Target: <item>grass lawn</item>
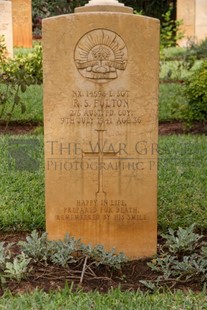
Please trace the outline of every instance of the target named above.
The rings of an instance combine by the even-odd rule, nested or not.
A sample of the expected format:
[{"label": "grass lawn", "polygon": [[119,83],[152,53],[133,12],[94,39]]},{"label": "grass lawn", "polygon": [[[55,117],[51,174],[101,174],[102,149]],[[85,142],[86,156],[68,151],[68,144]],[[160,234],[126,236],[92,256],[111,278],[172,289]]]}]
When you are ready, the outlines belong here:
[{"label": "grass lawn", "polygon": [[161,136],[159,142],[159,159],[158,182],[158,208],[159,212],[158,216],[160,229],[164,231],[167,227],[176,228],[179,226],[189,226],[195,221],[200,228],[207,228],[207,154],[207,136],[202,135],[198,136],[184,135],[177,136]]},{"label": "grass lawn", "polygon": [[165,79],[169,76],[167,75],[170,74],[170,78],[174,80],[182,80],[189,77],[193,72],[199,68],[202,62],[202,60],[196,60],[191,69],[189,70],[187,70],[185,66],[187,66],[185,62],[178,60],[174,60],[172,61],[161,61],[160,68],[160,77],[161,79]]},{"label": "grass lawn", "polygon": [[90,309],[99,310],[129,310],[131,309],[136,310],[140,309],[141,310],[182,310],[180,309],[191,310],[196,309],[201,310],[205,310],[207,301],[205,293],[195,294],[190,292],[187,294],[181,292],[160,294],[159,292],[152,294],[145,294],[138,292],[122,292],[118,289],[112,291],[107,294],[101,294],[97,292],[90,292],[86,293],[82,292],[72,293],[69,288],[65,288],[63,291],[46,293],[37,290],[31,294],[28,294],[12,296],[10,293],[6,293],[0,300],[0,308],[7,310],[61,310],[86,310]]},{"label": "grass lawn", "polygon": [[182,116],[177,109],[175,110],[174,106],[180,105],[184,105],[186,104],[186,100],[183,93],[183,85],[174,83],[170,84],[160,84],[159,99],[159,120],[160,122],[164,121],[181,120],[182,120]]},{"label": "grass lawn", "polygon": [[[168,227],[177,228],[179,226],[186,227],[196,222],[199,228],[207,228],[207,167],[207,136],[164,136],[160,137],[159,146],[159,183],[158,191],[159,229],[164,232]],[[0,192],[0,224],[1,230],[31,230],[35,228],[39,228],[44,229],[45,218],[44,203],[44,169],[43,146],[43,136],[40,135],[12,137],[8,136],[0,136],[0,175],[1,179]],[[16,162],[10,158],[17,156],[12,153],[12,144],[13,139],[20,139],[20,143],[24,143],[29,139],[36,139],[37,147],[32,155],[37,161],[39,165],[35,171],[21,171],[21,163]],[[19,153],[16,155],[21,158],[21,148]],[[23,163],[26,161],[24,152],[23,154],[24,158]],[[20,165],[16,169],[15,164]]]},{"label": "grass lawn", "polygon": [[14,118],[15,120],[32,121],[38,121],[42,122],[43,120],[43,103],[42,105],[43,99],[43,89],[42,85],[31,85],[33,86],[28,87],[27,91],[21,95],[23,102],[25,102],[27,107],[26,112],[22,114],[20,110],[20,108],[15,111]]},{"label": "grass lawn", "polygon": [[[12,116],[11,120],[14,121],[30,122],[31,121],[38,122],[42,122],[43,120],[43,106],[42,101],[43,93],[43,89],[42,85],[30,85],[32,86],[28,87],[25,93],[20,93],[21,100],[25,103],[26,107],[26,111],[25,113],[21,113],[21,109],[20,105],[16,107]],[[6,108],[6,113],[9,113],[11,108],[12,107],[8,106]],[[1,118],[2,120],[6,119],[5,114]],[[1,107],[0,109],[0,114],[1,112]]]}]

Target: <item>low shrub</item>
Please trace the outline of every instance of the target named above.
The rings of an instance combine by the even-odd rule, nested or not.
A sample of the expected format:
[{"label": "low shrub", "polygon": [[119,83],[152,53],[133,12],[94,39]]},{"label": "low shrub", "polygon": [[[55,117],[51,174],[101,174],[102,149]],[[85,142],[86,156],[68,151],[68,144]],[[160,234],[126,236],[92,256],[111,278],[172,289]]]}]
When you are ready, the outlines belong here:
[{"label": "low shrub", "polygon": [[189,40],[186,51],[187,54],[196,57],[197,59],[206,58],[207,58],[207,39],[204,40],[198,44],[194,43],[196,42],[192,40]]},{"label": "low shrub", "polygon": [[36,44],[32,51],[28,53],[19,53],[12,59],[7,59],[3,67],[4,72],[12,77],[13,77],[17,76],[20,70],[23,70],[24,72],[25,79],[25,83],[29,85],[33,84],[38,84],[38,85],[42,84],[43,80],[42,59],[42,48],[41,44]]},{"label": "low shrub", "polygon": [[185,113],[185,117],[187,122],[191,123],[193,121],[207,121],[207,60],[205,60],[199,69],[195,71],[195,73],[191,75],[191,77],[186,80],[184,93],[185,93],[188,103]]},{"label": "low shrub", "polygon": [[14,111],[17,106],[20,106],[23,114],[26,110],[26,104],[21,100],[20,94],[25,92],[28,86],[35,84],[42,84],[42,50],[41,45],[36,45],[32,52],[27,54],[20,54],[12,58],[8,58],[4,38],[0,36],[0,119],[4,119],[8,124],[12,117]]},{"label": "low shrub", "polygon": [[160,251],[159,255],[151,260],[148,264],[152,271],[157,272],[157,277],[153,281],[149,281],[141,280],[140,282],[146,286],[149,289],[153,291],[156,289],[163,287],[167,284],[171,284],[172,289],[176,283],[183,283],[187,284],[189,282],[193,279],[199,283],[202,283],[205,290],[207,279],[207,262],[206,258],[207,252],[207,244],[204,240],[204,236],[194,232],[195,228],[195,223],[186,229],[180,228],[176,231],[170,228],[167,234],[163,234],[162,236],[165,240],[164,245],[160,246]]}]

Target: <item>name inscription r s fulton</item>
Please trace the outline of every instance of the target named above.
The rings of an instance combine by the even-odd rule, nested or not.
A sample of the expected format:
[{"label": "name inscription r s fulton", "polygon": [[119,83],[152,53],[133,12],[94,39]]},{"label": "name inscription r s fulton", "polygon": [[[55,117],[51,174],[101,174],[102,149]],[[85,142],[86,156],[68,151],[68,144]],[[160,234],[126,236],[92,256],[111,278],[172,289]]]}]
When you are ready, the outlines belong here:
[{"label": "name inscription r s fulton", "polygon": [[[102,244],[108,249],[115,247],[117,251],[122,251],[131,258],[150,256],[156,253],[157,231],[156,205],[157,201],[157,153],[149,151],[157,144],[157,111],[159,60],[159,21],[150,18],[131,14],[129,9],[118,5],[114,13],[114,6],[110,7],[113,12],[90,12],[92,6],[84,7],[87,11],[51,18],[43,20],[43,53],[44,87],[45,164],[46,206],[46,226],[49,239],[63,239],[67,232],[86,243]],[[133,30],[129,35],[128,28]]]}]

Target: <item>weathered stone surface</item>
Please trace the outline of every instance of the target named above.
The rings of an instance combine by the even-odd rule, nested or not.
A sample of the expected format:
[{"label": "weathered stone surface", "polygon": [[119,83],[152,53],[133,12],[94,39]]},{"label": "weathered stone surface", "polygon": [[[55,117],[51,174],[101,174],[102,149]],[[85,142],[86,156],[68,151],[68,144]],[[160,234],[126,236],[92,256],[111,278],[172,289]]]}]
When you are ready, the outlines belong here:
[{"label": "weathered stone surface", "polygon": [[8,56],[12,57],[13,55],[13,45],[12,26],[12,11],[11,2],[9,1],[0,1],[0,36],[4,36],[7,49],[8,53]]},{"label": "weathered stone surface", "polygon": [[13,23],[13,43],[15,47],[23,47],[28,48],[32,47],[32,15],[31,11],[32,9],[31,0],[12,0]]},{"label": "weathered stone surface", "polygon": [[207,1],[205,0],[178,0],[177,3],[177,19],[183,21],[183,23],[180,28],[180,30],[184,33],[184,37],[180,40],[179,39],[178,43],[180,46],[186,46],[189,42],[190,41],[194,41],[195,43],[199,43],[207,37]]},{"label": "weathered stone surface", "polygon": [[178,0],[177,3],[177,18],[178,20],[182,20],[182,24],[180,28],[181,31],[183,32],[184,36],[181,40],[177,41],[180,46],[185,46],[188,40],[191,39],[195,40],[195,0]]},{"label": "weathered stone surface", "polygon": [[146,17],[123,13],[90,13],[86,12],[46,19],[43,23],[43,48],[44,96],[45,152],[46,186],[46,227],[50,239],[62,239],[67,232],[86,243],[102,244],[108,249],[114,247],[132,258],[150,256],[156,253],[157,236],[157,116],[159,61],[159,21]]},{"label": "weathered stone surface", "polygon": [[196,16],[195,35],[198,41],[199,42],[200,42],[206,38],[207,38],[207,1],[205,0],[196,0]]}]

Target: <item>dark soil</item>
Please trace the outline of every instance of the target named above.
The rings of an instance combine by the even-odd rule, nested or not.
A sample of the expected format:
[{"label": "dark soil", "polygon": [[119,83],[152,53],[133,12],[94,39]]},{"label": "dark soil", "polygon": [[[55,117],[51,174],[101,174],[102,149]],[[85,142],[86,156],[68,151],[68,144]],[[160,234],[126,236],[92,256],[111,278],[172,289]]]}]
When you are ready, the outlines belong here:
[{"label": "dark soil", "polygon": [[[163,135],[182,134],[186,134],[190,133],[193,134],[207,134],[207,123],[203,122],[196,122],[193,124],[191,128],[186,128],[186,127],[182,122],[176,121],[167,121],[165,122],[161,122],[159,125],[159,135]],[[33,133],[35,129],[43,125],[41,122],[23,122],[11,121],[7,127],[6,126],[5,122],[0,122],[0,134],[11,134],[13,135]]]},{"label": "dark soil", "polygon": [[[84,291],[90,291],[97,290],[100,292],[106,292],[113,288],[119,287],[123,290],[132,290],[134,291],[139,290],[145,291],[148,289],[138,281],[143,280],[152,281],[156,279],[158,275],[149,268],[147,264],[151,259],[142,259],[130,261],[123,264],[120,270],[116,270],[100,264],[97,268],[88,258],[82,284],[81,281],[81,275],[83,271],[83,267],[85,258],[84,257],[76,264],[71,264],[66,268],[61,267],[50,264],[46,265],[42,263],[33,263],[31,272],[28,275],[27,279],[23,280],[19,283],[16,281],[9,281],[0,288],[0,296],[2,295],[5,289],[9,289],[13,294],[33,291],[37,288],[44,290],[46,292],[59,289],[64,288],[67,281],[69,288],[72,283],[74,290],[80,288]],[[185,291],[191,290],[198,292],[202,290],[202,285],[196,278],[194,281],[188,282],[178,282],[171,280],[165,283],[166,286],[171,289],[181,289]],[[13,242],[12,253],[15,254],[21,253],[17,242],[21,240],[25,240],[27,233],[22,232],[14,233],[8,233],[0,232],[0,241]],[[159,237],[157,242],[161,245],[164,241]],[[207,240],[207,233],[206,231],[204,240]],[[159,250],[160,246],[158,246],[158,254]]]},{"label": "dark soil", "polygon": [[161,122],[159,125],[159,135],[163,135],[182,134],[207,134],[207,123],[203,122],[195,122],[190,128],[186,128],[186,126],[181,122],[176,121],[172,122],[168,121],[170,122]]},{"label": "dark soil", "polygon": [[9,122],[8,126],[5,121],[0,121],[0,134],[10,134],[15,135],[32,133],[38,127],[42,125],[40,122],[29,122],[13,121]]}]

